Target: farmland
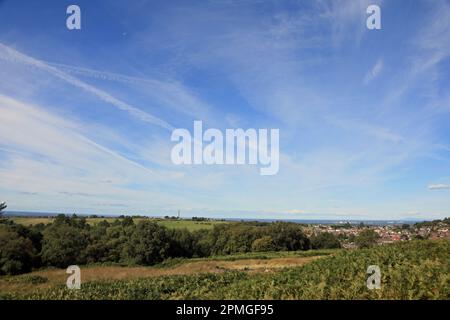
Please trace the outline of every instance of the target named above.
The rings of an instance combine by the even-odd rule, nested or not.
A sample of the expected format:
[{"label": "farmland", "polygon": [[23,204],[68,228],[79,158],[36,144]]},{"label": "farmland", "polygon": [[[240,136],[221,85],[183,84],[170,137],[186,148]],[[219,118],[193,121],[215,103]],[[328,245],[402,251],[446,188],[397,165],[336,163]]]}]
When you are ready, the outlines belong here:
[{"label": "farmland", "polygon": [[[197,221],[184,219],[173,219],[151,218],[139,218],[133,218],[136,223],[140,221],[147,220],[155,222],[161,225],[171,229],[181,229],[185,228],[191,231],[206,229],[212,229],[216,225],[225,224],[229,222],[217,220]],[[12,221],[18,224],[26,226],[30,226],[40,224],[48,224],[53,222],[55,218],[47,217],[35,217],[15,216],[8,218]],[[98,217],[94,218],[87,218],[86,220],[89,225],[93,225],[97,224],[102,221],[107,221],[108,223],[112,223],[118,219],[115,217]]]},{"label": "farmland", "polygon": [[[81,290],[69,290],[64,286],[65,275],[63,270],[54,270],[48,269],[25,275],[3,277],[0,281],[0,290],[2,298],[58,299],[449,299],[450,240],[423,240],[376,247],[368,249],[349,250],[319,251],[314,255],[314,251],[291,253],[282,252],[262,254],[258,260],[254,255],[236,255],[235,259],[223,260],[219,257],[206,259],[185,259],[173,265],[135,268],[127,267],[93,267],[81,268],[85,278]],[[368,265],[378,265],[381,270],[381,290],[369,290],[366,286],[366,270]]]}]

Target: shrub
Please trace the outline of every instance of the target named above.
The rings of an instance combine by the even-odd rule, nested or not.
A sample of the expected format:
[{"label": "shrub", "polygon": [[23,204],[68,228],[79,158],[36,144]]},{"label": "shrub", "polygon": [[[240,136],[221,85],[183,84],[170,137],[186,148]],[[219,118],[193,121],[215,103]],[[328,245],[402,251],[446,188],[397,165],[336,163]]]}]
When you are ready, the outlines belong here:
[{"label": "shrub", "polygon": [[263,251],[261,252],[269,251],[273,251],[275,250],[275,246],[272,237],[268,236],[264,236],[264,237],[254,240],[251,247],[252,249],[252,251]]},{"label": "shrub", "polygon": [[26,283],[30,283],[35,285],[38,284],[46,283],[48,282],[48,278],[42,276],[36,275],[25,275],[27,276],[23,276],[21,280],[22,281]]},{"label": "shrub", "polygon": [[340,248],[341,246],[340,242],[337,237],[333,234],[325,232],[323,232],[316,235],[312,236],[310,240],[311,242],[311,247],[314,249],[327,249]]}]

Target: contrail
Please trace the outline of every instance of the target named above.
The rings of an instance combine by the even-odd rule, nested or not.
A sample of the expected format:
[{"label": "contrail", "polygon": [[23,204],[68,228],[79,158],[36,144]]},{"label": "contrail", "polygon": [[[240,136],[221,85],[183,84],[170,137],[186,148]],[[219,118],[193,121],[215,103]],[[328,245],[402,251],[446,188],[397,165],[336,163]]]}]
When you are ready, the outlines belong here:
[{"label": "contrail", "polygon": [[77,137],[81,140],[102,151],[108,154],[113,157],[126,162],[136,167],[144,170],[152,175],[155,175],[160,176],[160,174],[155,172],[144,166],[119,154],[115,152],[110,149],[99,144],[82,135],[78,134],[77,133]]},{"label": "contrail", "polygon": [[4,60],[11,61],[34,67],[47,72],[54,76],[59,78],[96,96],[103,101],[113,105],[119,109],[127,112],[142,121],[153,124],[168,130],[172,130],[175,128],[165,121],[159,118],[132,106],[129,104],[114,97],[109,94],[70,75],[53,66],[24,54],[1,43],[0,44],[0,58]]},{"label": "contrail", "polygon": [[112,81],[130,85],[146,86],[151,88],[152,92],[157,95],[159,99],[165,101],[168,107],[173,108],[178,112],[180,112],[196,118],[203,117],[207,114],[209,107],[200,102],[188,91],[181,85],[174,81],[164,81],[120,74],[109,72],[96,70],[84,67],[75,66],[44,61],[47,65],[52,66],[69,74],[92,78],[101,80]]},{"label": "contrail", "polygon": [[87,68],[69,65],[50,62],[46,62],[47,65],[52,66],[71,74],[78,74],[83,76],[105,80],[120,82],[126,84],[146,84],[154,86],[156,85],[160,85],[160,82],[156,80],[124,75],[110,72],[95,70]]}]

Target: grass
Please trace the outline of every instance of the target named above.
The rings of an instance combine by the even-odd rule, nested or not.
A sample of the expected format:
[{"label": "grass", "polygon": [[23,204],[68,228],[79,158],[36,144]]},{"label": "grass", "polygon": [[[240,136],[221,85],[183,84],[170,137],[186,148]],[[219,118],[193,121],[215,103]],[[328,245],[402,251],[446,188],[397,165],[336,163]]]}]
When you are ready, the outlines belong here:
[{"label": "grass", "polygon": [[[159,224],[172,229],[181,228],[186,228],[190,231],[205,229],[212,229],[216,225],[220,224],[229,223],[225,221],[215,221],[217,220],[209,221],[178,220],[155,218],[148,218],[149,220],[154,221]],[[9,217],[13,222],[27,226],[35,225],[41,223],[45,224],[52,223],[54,219],[50,217]],[[87,224],[93,225],[105,220],[112,224],[118,218],[110,217],[105,218],[87,218]],[[136,218],[134,220],[136,223],[147,218]]]},{"label": "grass", "polygon": [[[30,299],[445,299],[450,299],[449,281],[450,267],[450,240],[440,240],[415,241],[359,250],[340,250],[321,258],[314,257],[288,256],[273,258],[276,253],[268,253],[265,259],[252,259],[247,255],[240,255],[244,259],[230,260],[185,261],[180,266],[191,272],[186,274],[169,274],[147,277],[133,269],[136,278],[85,279],[80,290],[68,290],[61,281],[58,285],[52,284],[50,274],[40,274],[49,281],[34,286],[31,291],[4,291],[5,278],[0,285],[0,297],[11,299],[21,298]],[[381,270],[381,290],[369,290],[366,285],[367,276],[366,272],[368,265],[378,265]],[[267,267],[268,263],[280,264],[282,268],[274,268],[268,272],[242,271],[242,265],[251,266],[265,262]],[[199,272],[194,268],[196,263],[204,267],[208,264],[218,264],[220,262],[225,270]],[[293,266],[288,264],[289,259],[303,259],[303,263]],[[21,283],[24,287],[30,283]],[[112,274],[118,273],[115,269]]]},{"label": "grass", "polygon": [[39,224],[41,223],[44,224],[52,223],[54,219],[52,218],[47,218],[25,217],[7,217],[15,223],[20,224],[25,226],[29,226]]},{"label": "grass", "polygon": [[190,231],[194,231],[204,229],[211,229],[216,225],[229,223],[230,222],[222,221],[203,221],[181,220],[159,219],[155,219],[157,223],[158,223],[168,228],[174,229],[177,228],[186,228]]},{"label": "grass", "polygon": [[238,254],[219,256],[214,256],[203,258],[198,258],[190,259],[191,261],[214,260],[230,261],[250,259],[269,259],[285,257],[285,258],[294,257],[303,257],[324,256],[339,252],[342,249],[322,249],[320,250],[294,251],[282,251],[260,252],[251,252]]}]

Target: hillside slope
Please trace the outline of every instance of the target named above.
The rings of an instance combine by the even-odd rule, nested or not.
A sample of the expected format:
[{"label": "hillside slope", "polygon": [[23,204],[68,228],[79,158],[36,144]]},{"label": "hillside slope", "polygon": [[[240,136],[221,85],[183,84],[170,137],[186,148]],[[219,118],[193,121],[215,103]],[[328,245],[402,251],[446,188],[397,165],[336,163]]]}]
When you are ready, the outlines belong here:
[{"label": "hillside slope", "polygon": [[[360,250],[347,251],[343,250],[335,255],[319,259],[303,266],[294,268],[286,268],[281,271],[256,274],[245,272],[233,271],[217,274],[210,274],[167,276],[132,280],[98,281],[84,283],[81,290],[69,290],[61,285],[48,290],[21,297],[35,299],[449,299],[450,240],[440,240],[438,241],[416,241]],[[368,265],[379,265],[381,272],[381,290],[368,290],[366,284]]]}]

